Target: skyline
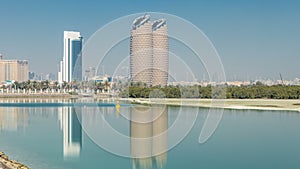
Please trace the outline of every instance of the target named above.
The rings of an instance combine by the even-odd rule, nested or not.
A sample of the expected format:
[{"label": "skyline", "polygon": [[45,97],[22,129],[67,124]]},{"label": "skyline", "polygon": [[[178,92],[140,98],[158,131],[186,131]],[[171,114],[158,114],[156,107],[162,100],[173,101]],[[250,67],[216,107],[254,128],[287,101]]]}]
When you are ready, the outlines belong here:
[{"label": "skyline", "polygon": [[[208,2],[200,1],[179,2],[181,1],[148,2],[130,3],[119,1],[120,6],[114,6],[115,1],[103,3],[99,2],[79,2],[75,3],[61,2],[43,2],[34,1],[24,2],[19,2],[16,6],[14,2],[6,2],[1,4],[1,9],[5,15],[0,16],[1,27],[0,36],[0,53],[4,54],[4,59],[13,59],[28,60],[30,64],[28,70],[40,73],[51,73],[56,74],[58,68],[58,64],[63,55],[62,40],[64,30],[69,30],[80,31],[86,40],[96,31],[103,26],[113,20],[121,16],[139,12],[154,11],[169,13],[186,19],[194,24],[198,27],[205,33],[215,46],[222,60],[228,80],[254,80],[260,77],[274,79],[279,79],[279,72],[288,80],[300,77],[297,68],[300,61],[300,51],[297,46],[300,40],[300,23],[298,22],[300,15],[299,7],[300,3],[296,1],[278,1],[270,3],[257,1],[246,2],[232,1],[223,2],[219,1]],[[71,11],[74,9],[82,9],[83,12],[75,13],[69,13],[65,11]]]}]

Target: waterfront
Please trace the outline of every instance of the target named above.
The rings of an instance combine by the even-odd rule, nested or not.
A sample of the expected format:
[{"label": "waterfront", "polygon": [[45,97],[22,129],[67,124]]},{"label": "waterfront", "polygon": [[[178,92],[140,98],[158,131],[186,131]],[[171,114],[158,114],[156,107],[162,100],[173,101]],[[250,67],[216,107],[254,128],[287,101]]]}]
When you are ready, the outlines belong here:
[{"label": "waterfront", "polygon": [[152,98],[148,99],[142,98],[121,98],[121,100],[128,101],[134,103],[141,104],[158,105],[163,104],[171,106],[187,106],[207,108],[219,108],[230,109],[253,110],[267,110],[288,111],[292,111],[299,112],[300,110],[300,100],[298,99],[188,99],[184,98],[166,99],[162,99]]},{"label": "waterfront", "polygon": [[[157,155],[145,163],[138,159],[132,159],[114,155],[102,149],[95,144],[96,140],[91,140],[90,135],[86,133],[82,127],[80,122],[96,127],[101,122],[97,120],[104,118],[117,130],[125,135],[129,135],[131,128],[137,127],[147,131],[147,126],[139,126],[131,123],[124,117],[122,112],[131,106],[121,106],[119,114],[114,107],[104,106],[97,109],[88,106],[82,109],[82,112],[78,114],[78,109],[76,104],[73,106],[36,106],[0,107],[0,119],[1,124],[0,135],[0,150],[5,152],[11,158],[25,164],[34,169],[66,169],[70,168],[74,169],[89,168],[123,168],[127,169],[136,168],[161,168],[172,169],[187,168],[191,169],[208,168],[231,168],[235,169],[243,168],[247,169],[254,168],[260,169],[299,168],[300,136],[299,132],[300,126],[299,122],[300,118],[300,114],[295,112],[287,111],[278,111],[238,110],[225,110],[222,121],[214,134],[205,144],[198,144],[198,138],[205,119],[207,117],[209,109],[205,108],[187,107],[186,108],[169,106],[163,111],[167,118],[166,124],[170,127],[174,122],[178,116],[179,111],[188,114],[199,111],[196,123],[194,127],[185,139],[173,149],[169,151],[162,156]],[[121,146],[126,149],[131,149],[131,155],[136,155],[136,153],[146,153],[150,151],[145,145],[143,149],[138,147],[138,144],[130,143],[122,143]],[[56,100],[54,99],[47,102],[69,102],[69,100]],[[185,120],[181,121],[183,127],[184,121],[188,121],[191,116],[186,116]],[[160,145],[166,146],[166,139]],[[81,101],[87,103],[91,101],[86,99]],[[134,134],[132,130],[130,134]]]}]

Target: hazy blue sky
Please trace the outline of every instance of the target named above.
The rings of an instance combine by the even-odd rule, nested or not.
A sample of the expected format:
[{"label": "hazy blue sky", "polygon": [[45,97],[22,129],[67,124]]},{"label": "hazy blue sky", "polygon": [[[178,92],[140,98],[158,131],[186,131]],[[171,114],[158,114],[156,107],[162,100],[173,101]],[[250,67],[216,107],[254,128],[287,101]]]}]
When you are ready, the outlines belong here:
[{"label": "hazy blue sky", "polygon": [[62,39],[64,30],[79,30],[86,39],[102,26],[111,21],[119,17],[133,13],[150,11],[155,12],[161,12],[173,14],[188,20],[201,29],[211,40],[220,54],[228,79],[252,79],[260,77],[279,79],[279,73],[283,74],[284,78],[292,79],[300,76],[300,1],[296,0],[250,0],[193,0],[186,1],[172,0],[167,1],[159,0],[135,0],[86,1],[77,1],[73,0],[55,1],[54,0],[44,1],[37,0],[17,1],[12,0],[8,1],[0,1],[0,52],[7,58],[28,59],[30,64],[30,70],[41,73],[56,73],[57,69],[57,65],[62,56]]}]

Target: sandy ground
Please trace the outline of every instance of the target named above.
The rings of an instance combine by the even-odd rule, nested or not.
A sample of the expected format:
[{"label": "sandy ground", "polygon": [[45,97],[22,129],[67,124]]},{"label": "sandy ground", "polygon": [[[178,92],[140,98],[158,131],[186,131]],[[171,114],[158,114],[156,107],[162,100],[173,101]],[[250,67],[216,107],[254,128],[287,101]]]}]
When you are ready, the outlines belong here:
[{"label": "sandy ground", "polygon": [[296,111],[300,112],[300,100],[287,100],[265,99],[213,99],[159,99],[141,99],[127,98],[123,98],[119,100],[121,100],[128,101],[133,103],[144,104],[162,104],[180,106],[189,106],[213,108],[238,109],[243,109],[264,110],[279,110]]}]

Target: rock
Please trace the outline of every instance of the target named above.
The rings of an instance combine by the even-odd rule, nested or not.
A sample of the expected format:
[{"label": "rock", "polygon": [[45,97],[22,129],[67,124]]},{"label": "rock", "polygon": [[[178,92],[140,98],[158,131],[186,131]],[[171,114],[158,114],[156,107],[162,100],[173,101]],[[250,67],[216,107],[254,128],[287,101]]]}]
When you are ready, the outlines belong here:
[{"label": "rock", "polygon": [[28,169],[30,168],[24,165],[19,163],[18,161],[14,160],[9,160],[7,155],[6,155],[2,152],[0,152],[0,169]]},{"label": "rock", "polygon": [[2,159],[7,160],[8,160],[8,156],[4,154],[4,155],[1,156]]}]

